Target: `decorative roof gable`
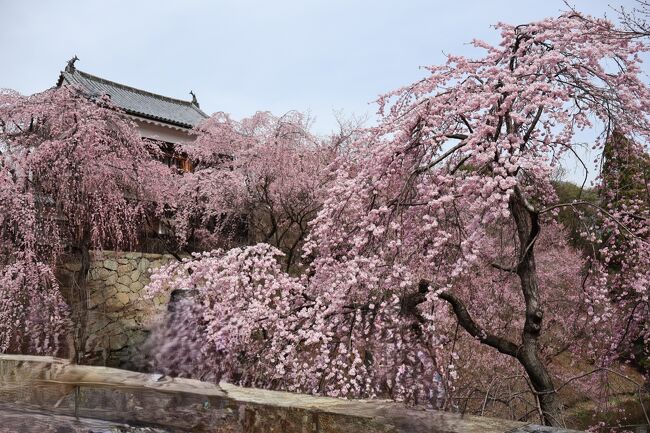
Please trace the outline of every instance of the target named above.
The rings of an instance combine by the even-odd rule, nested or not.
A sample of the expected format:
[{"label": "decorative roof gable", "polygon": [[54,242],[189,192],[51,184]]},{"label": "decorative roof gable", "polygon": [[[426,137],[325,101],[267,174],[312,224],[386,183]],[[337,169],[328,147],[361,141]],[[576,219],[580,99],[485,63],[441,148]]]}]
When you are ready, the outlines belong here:
[{"label": "decorative roof gable", "polygon": [[113,103],[131,115],[190,129],[209,116],[200,109],[194,94],[192,102],[171,98],[135,88],[111,81],[77,70],[74,65],[69,63],[65,71],[61,72],[57,86],[64,84],[77,85],[84,89],[91,95],[108,95]]}]

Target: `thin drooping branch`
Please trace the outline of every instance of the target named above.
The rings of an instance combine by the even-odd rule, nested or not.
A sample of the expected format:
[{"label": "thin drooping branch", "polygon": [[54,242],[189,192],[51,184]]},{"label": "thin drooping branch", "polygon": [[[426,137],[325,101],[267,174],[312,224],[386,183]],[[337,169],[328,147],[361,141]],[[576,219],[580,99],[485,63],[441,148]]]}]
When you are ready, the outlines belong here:
[{"label": "thin drooping branch", "polygon": [[429,170],[461,148],[467,144],[467,140],[460,138],[467,136],[460,134],[453,134],[458,136],[451,137],[449,136],[447,137],[454,138],[458,138],[463,140],[441,155],[433,161],[425,166],[417,168],[414,173],[419,174],[425,172]]},{"label": "thin drooping branch", "polygon": [[566,207],[572,207],[580,205],[590,206],[598,210],[604,214],[626,232],[634,238],[643,243],[647,243],[646,241],[638,236],[629,229],[629,227],[620,221],[612,214],[602,207],[594,203],[587,201],[578,201],[570,203],[562,203],[550,206],[538,212],[539,215],[546,213],[555,209]]},{"label": "thin drooping branch", "polygon": [[541,117],[543,110],[543,106],[540,106],[537,111],[535,116],[533,120],[525,134],[523,138],[522,146],[523,146],[527,143],[535,129]]}]

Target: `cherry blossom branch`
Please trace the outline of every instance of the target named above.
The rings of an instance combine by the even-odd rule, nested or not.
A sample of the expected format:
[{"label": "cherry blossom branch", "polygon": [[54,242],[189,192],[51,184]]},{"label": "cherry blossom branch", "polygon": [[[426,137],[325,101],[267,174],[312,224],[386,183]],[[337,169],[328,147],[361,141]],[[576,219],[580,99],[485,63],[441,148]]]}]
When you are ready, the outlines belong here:
[{"label": "cherry blossom branch", "polygon": [[523,138],[522,147],[526,143],[528,142],[538,123],[540,119],[543,112],[544,107],[540,106],[537,111],[535,116],[528,129],[524,135]]},{"label": "cherry blossom branch", "polygon": [[452,154],[466,145],[468,143],[464,140],[468,137],[462,134],[461,134],[452,134],[455,136],[446,136],[449,138],[457,138],[463,140],[441,155],[433,161],[423,167],[419,167],[414,170],[414,174],[419,174],[427,171],[448,157]]}]

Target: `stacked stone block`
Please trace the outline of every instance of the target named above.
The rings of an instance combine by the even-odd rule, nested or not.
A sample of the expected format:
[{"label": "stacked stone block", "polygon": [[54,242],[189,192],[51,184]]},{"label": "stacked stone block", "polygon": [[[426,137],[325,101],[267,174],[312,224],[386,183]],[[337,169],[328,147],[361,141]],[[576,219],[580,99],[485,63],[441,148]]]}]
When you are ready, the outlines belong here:
[{"label": "stacked stone block", "polygon": [[[86,331],[87,338],[85,358],[89,363],[112,366],[131,367],[138,354],[138,349],[146,339],[150,328],[164,315],[169,299],[169,293],[151,297],[144,291],[153,270],[175,259],[170,255],[130,252],[92,251],[88,281],[88,311]],[[69,271],[77,270],[74,263],[65,267]]]}]

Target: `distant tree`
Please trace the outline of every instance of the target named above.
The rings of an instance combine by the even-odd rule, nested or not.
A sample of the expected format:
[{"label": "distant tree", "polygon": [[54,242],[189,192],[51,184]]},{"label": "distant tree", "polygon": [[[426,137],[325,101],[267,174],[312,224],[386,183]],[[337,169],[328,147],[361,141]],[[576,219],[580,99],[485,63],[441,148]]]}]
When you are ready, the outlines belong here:
[{"label": "distant tree", "polygon": [[[603,165],[598,193],[602,207],[607,209],[609,213],[617,217],[617,223],[608,218],[603,223],[600,234],[600,244],[597,252],[601,265],[608,269],[608,277],[605,289],[614,303],[617,313],[626,319],[619,324],[618,339],[611,349],[611,357],[617,357],[623,352],[640,366],[644,365],[647,371],[647,359],[650,354],[650,308],[647,289],[649,282],[647,268],[650,262],[650,247],[637,244],[641,240],[650,238],[650,156],[643,145],[628,138],[615,128],[605,145],[603,155]],[[621,236],[622,228],[637,236]],[[642,278],[640,282],[645,288],[634,287],[637,278]]]},{"label": "distant tree", "polygon": [[620,21],[623,25],[622,34],[628,37],[646,37],[650,36],[650,25],[647,20],[650,16],[650,1],[644,0],[637,0],[632,4],[636,5],[630,9],[622,6],[617,9]]},{"label": "distant tree", "polygon": [[127,248],[135,243],[148,215],[157,212],[164,202],[167,173],[165,168],[150,157],[155,147],[142,141],[134,127],[108,99],[92,97],[73,87],[64,87],[29,96],[6,90],[0,93],[0,248],[0,318],[0,351],[31,351],[37,353],[55,353],[66,322],[66,309],[54,276],[56,267],[65,251],[71,251],[79,257],[82,268],[72,292],[72,318],[77,355],[81,357],[85,330],[86,275],[89,267],[89,248]]},{"label": "distant tree", "polygon": [[328,177],[328,165],[332,160],[343,137],[326,144],[309,132],[309,121],[302,113],[290,112],[280,117],[276,117],[267,112],[259,112],[251,117],[237,122],[224,113],[217,113],[197,127],[198,138],[183,149],[195,164],[194,171],[183,176],[179,183],[178,196],[174,225],[182,244],[193,242],[204,248],[209,247],[261,242],[272,244],[285,253],[287,269],[292,268],[300,258],[298,253],[307,233],[307,227],[322,205],[322,193]]},{"label": "distant tree", "polygon": [[603,166],[601,174],[600,196],[605,205],[610,202],[612,206],[619,206],[623,204],[632,204],[637,201],[643,202],[647,205],[650,201],[650,156],[642,145],[627,138],[619,131],[615,129],[606,143],[603,153]]},{"label": "distant tree", "polygon": [[[581,206],[578,208],[564,207],[559,209],[557,213],[557,219],[568,231],[569,238],[572,245],[580,249],[586,254],[592,254],[591,242],[585,240],[581,234],[584,229],[584,225],[586,221],[591,221],[595,219],[596,209],[589,206]],[[558,202],[565,203],[570,203],[574,201],[583,201],[591,203],[594,205],[599,205],[598,195],[594,188],[585,188],[568,181],[552,181],[553,187],[558,198]]]}]

